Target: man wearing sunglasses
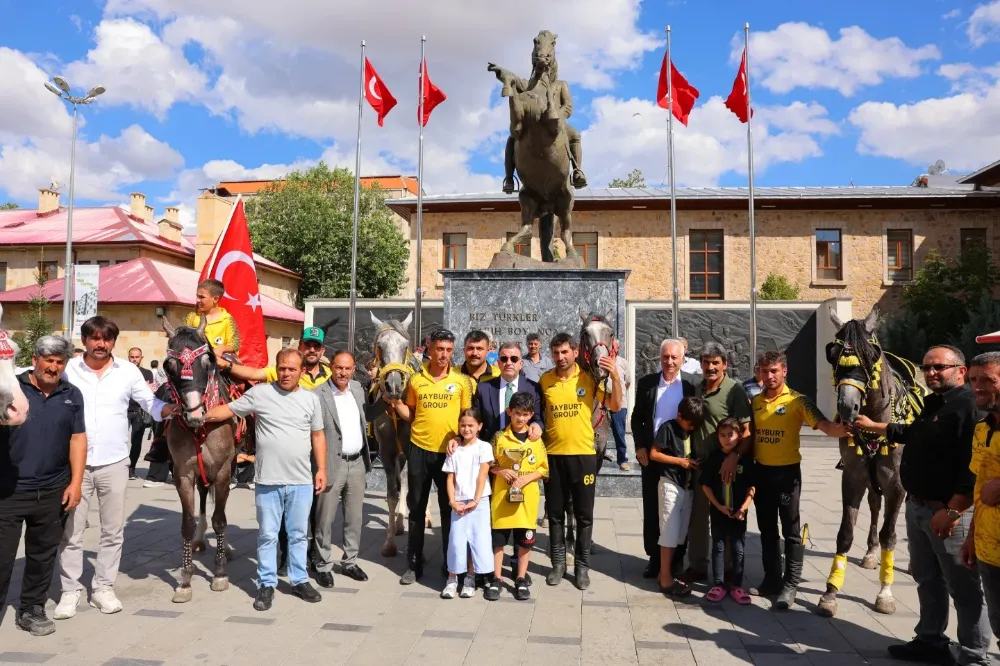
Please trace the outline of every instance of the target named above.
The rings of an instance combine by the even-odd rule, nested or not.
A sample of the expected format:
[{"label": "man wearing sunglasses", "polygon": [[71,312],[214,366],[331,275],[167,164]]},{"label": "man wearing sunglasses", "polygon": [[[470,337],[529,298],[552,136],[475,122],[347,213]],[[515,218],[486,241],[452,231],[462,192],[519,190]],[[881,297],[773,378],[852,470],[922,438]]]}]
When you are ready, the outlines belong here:
[{"label": "man wearing sunglasses", "polygon": [[905,511],[911,573],[917,584],[920,612],[914,639],[905,644],[890,645],[889,654],[896,659],[941,664],[955,664],[945,632],[948,623],[949,595],[957,611],[957,632],[960,648],[957,664],[988,664],[989,632],[987,609],[978,572],[964,567],[960,560],[960,553],[972,520],[973,495],[976,477],[970,470],[973,435],[978,418],[974,395],[966,383],[967,370],[963,353],[952,346],[935,346],[928,350],[921,366],[927,387],[933,392],[927,398],[922,412],[912,424],[882,424],[861,415],[853,426],[887,436],[890,441],[904,444],[900,467],[901,482],[908,495]]},{"label": "man wearing sunglasses", "polygon": [[507,418],[506,409],[512,396],[516,393],[523,392],[531,394],[535,401],[535,412],[529,427],[529,437],[533,442],[542,436],[542,411],[541,392],[537,383],[527,378],[522,371],[523,358],[519,342],[510,341],[502,343],[499,350],[498,361],[500,376],[481,381],[478,386],[474,403],[482,415],[483,424],[479,439],[490,442],[495,434],[507,427]]}]

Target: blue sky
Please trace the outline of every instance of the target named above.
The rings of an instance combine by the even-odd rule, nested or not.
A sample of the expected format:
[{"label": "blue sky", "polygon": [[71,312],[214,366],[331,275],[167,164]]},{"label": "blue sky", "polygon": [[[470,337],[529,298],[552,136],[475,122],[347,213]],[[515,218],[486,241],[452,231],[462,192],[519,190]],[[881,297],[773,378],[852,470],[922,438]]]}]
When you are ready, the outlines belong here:
[{"label": "blue sky", "polygon": [[434,4],[384,0],[379,16],[358,0],[217,0],[209,6],[199,0],[90,0],[28,3],[0,0],[5,19],[0,26],[0,199],[33,205],[37,187],[68,179],[69,114],[41,83],[60,73],[82,90],[100,82],[109,92],[84,112],[77,174],[79,202],[97,204],[126,202],[130,191],[144,191],[158,210],[179,202],[189,224],[198,190],[225,179],[272,178],[323,159],[353,169],[360,38],[368,39],[368,55],[399,102],[380,129],[366,106],[362,153],[364,174],[416,173],[415,87],[421,33],[427,34],[429,75],[450,97],[434,114],[426,132],[425,189],[430,193],[497,189],[508,119],[498,84],[485,70],[487,60],[528,75],[532,36],[544,27],[558,33],[560,76],[571,84],[574,100],[573,124],[583,132],[585,168],[594,187],[641,167],[649,184],[660,184],[666,177],[666,115],[653,104],[666,24],[671,23],[674,62],[702,94],[688,128],[676,127],[678,182],[685,185],[743,185],[746,181],[745,128],[722,105],[737,70],[744,20],[752,26],[751,58],[757,183],[770,185],[908,184],[937,158],[957,174],[1000,158],[999,116],[1000,2],[863,2],[815,3],[709,1],[563,0],[530,14],[534,1],[511,0],[503,11],[480,0],[436,0]]}]

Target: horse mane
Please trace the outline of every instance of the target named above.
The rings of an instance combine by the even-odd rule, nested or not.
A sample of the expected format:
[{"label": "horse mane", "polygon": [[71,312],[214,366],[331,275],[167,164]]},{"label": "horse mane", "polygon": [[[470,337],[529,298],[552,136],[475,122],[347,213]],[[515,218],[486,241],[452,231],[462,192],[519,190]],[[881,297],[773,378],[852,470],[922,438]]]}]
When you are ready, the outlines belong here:
[{"label": "horse mane", "polygon": [[866,329],[863,322],[859,320],[851,320],[845,324],[836,336],[843,343],[850,346],[851,350],[857,355],[863,366],[870,369],[877,363],[882,356],[882,350],[872,342],[872,336]]},{"label": "horse mane", "polygon": [[[548,69],[549,75],[549,81],[554,84],[558,79],[558,63],[555,48],[555,37],[550,31],[542,30],[535,39],[537,44],[538,39],[544,36],[552,42],[552,58]],[[532,61],[533,73],[532,78],[539,73],[536,59],[537,51],[537,46],[532,53]]]}]

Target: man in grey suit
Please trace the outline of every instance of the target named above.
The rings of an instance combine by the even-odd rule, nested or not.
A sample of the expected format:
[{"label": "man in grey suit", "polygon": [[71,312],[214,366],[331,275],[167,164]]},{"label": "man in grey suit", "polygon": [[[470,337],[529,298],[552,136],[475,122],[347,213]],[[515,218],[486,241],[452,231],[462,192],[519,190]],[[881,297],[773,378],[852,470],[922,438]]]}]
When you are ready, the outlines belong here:
[{"label": "man in grey suit", "polygon": [[366,424],[364,412],[364,393],[360,384],[352,379],[355,371],[355,360],[350,352],[337,350],[332,357],[332,379],[313,390],[321,405],[327,442],[327,471],[328,487],[315,498],[315,522],[313,532],[317,584],[326,588],[334,587],[332,553],[333,525],[339,505],[343,504],[344,511],[343,532],[343,556],[341,560],[341,573],[359,582],[367,581],[368,577],[357,563],[363,523],[363,510],[366,476],[371,464],[366,451]]}]

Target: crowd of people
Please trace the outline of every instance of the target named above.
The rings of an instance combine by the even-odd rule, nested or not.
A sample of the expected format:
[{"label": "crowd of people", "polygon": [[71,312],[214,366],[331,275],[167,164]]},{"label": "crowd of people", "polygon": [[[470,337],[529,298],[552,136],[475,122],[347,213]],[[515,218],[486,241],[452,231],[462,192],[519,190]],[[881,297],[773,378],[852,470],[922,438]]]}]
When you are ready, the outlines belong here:
[{"label": "crowd of people", "polygon": [[[753,596],[773,597],[776,610],[792,608],[802,576],[804,548],[799,506],[802,488],[800,432],[805,425],[838,439],[861,427],[904,445],[901,465],[911,572],[917,585],[921,613],[911,642],[890,647],[891,657],[934,663],[954,663],[945,633],[951,600],[958,614],[959,664],[988,664],[989,632],[1000,637],[1000,450],[993,437],[1000,425],[1000,353],[981,354],[967,363],[960,350],[943,345],[929,348],[921,366],[930,395],[920,416],[910,424],[876,423],[863,416],[851,425],[827,418],[809,397],[788,387],[786,356],[773,350],[758,355],[752,378],[740,384],[730,376],[727,349],[710,342],[697,353],[697,375],[683,339],[667,339],[660,346],[660,370],[638,378],[630,421],[641,477],[645,578],[655,579],[663,595],[680,599],[704,582],[707,601],[749,604]],[[492,363],[489,336],[474,330],[463,339],[464,364],[452,365],[456,336],[440,329],[427,339],[422,368],[410,377],[405,395],[388,406],[411,427],[407,461],[409,529],[403,586],[424,576],[424,518],[432,487],[437,488],[445,580],[442,598],[471,597],[480,586],[487,601],[503,595],[505,547],[513,547],[509,576],[515,600],[531,599],[530,557],[535,548],[544,486],[550,568],[545,583],[558,586],[567,575],[566,513],[572,510],[577,532],[571,579],[580,591],[589,588],[597,468],[594,424],[602,404],[610,413],[620,467],[629,463],[623,446],[628,368],[616,346],[598,362],[608,378],[600,383],[577,362],[577,340],[563,332],[550,339],[546,355],[538,336],[498,343]],[[31,408],[26,424],[0,428],[0,600],[5,598],[23,526],[26,564],[16,623],[31,634],[46,635],[55,629],[45,610],[48,588],[58,563],[61,594],[52,618],[69,620],[84,598],[82,542],[91,502],[98,503],[100,538],[88,603],[106,614],[123,610],[114,588],[122,553],[127,482],[135,473],[144,429],[181,413],[159,390],[167,380],[161,367],[143,370],[141,349],[129,350],[127,363],[112,354],[119,333],[115,323],[99,315],[83,324],[81,356],[64,338],[49,335],[36,341],[33,366],[18,377]],[[199,312],[208,315],[208,342],[218,349],[218,365],[238,379],[257,383],[240,397],[207,411],[207,422],[255,415],[256,448],[236,463],[251,466],[258,525],[256,610],[271,609],[278,577],[287,574],[294,595],[312,603],[321,599],[309,576],[322,588],[333,588],[335,571],[361,582],[368,578],[359,563],[366,473],[370,470],[366,393],[356,380],[354,355],[340,349],[327,354],[322,329],[305,328],[298,347],[279,351],[274,367],[256,369],[230,363],[239,346],[238,331],[218,305],[217,284],[199,284]],[[756,508],[764,578],[755,586],[744,585],[747,515]],[[342,557],[333,562],[333,524],[343,509]]]}]

